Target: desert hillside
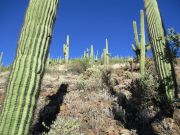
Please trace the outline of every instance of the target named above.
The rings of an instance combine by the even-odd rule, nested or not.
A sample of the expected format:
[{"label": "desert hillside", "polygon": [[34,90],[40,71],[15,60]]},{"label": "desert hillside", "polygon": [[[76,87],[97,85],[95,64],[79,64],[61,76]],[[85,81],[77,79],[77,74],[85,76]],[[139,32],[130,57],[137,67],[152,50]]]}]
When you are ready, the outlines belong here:
[{"label": "desert hillside", "polygon": [[[66,65],[59,63],[53,63],[47,67],[42,81],[40,94],[34,116],[32,131],[33,135],[45,134],[50,135],[126,135],[151,135],[155,134],[162,135],[176,135],[180,134],[180,109],[178,109],[180,106],[178,102],[175,103],[169,107],[168,103],[163,103],[158,100],[159,94],[157,91],[160,87],[157,78],[156,72],[152,63],[147,64],[148,69],[144,78],[140,78],[139,70],[136,65],[131,68],[128,62],[116,63],[111,64],[108,66],[104,66],[97,64],[85,68],[84,70],[82,63],[77,63],[76,62]],[[5,95],[5,91],[10,71],[8,70],[0,73],[0,112],[2,109],[3,102]],[[178,85],[180,85],[180,60],[176,66],[176,72]],[[165,109],[170,108],[169,111]]]}]

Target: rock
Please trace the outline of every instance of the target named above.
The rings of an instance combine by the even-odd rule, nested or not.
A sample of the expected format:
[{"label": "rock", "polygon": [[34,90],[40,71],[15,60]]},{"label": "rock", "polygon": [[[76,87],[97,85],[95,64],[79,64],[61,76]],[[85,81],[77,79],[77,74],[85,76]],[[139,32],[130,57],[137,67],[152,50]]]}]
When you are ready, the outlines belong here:
[{"label": "rock", "polygon": [[131,131],[127,129],[122,129],[119,135],[137,135],[136,131],[135,130],[131,130]]},{"label": "rock", "polygon": [[179,135],[180,133],[180,128],[175,122],[172,118],[166,118],[161,121],[157,121],[153,123],[152,124],[152,128],[155,133],[159,135]]},{"label": "rock", "polygon": [[179,127],[180,125],[180,109],[175,109],[174,114],[173,112],[173,117],[174,121],[178,124]]}]

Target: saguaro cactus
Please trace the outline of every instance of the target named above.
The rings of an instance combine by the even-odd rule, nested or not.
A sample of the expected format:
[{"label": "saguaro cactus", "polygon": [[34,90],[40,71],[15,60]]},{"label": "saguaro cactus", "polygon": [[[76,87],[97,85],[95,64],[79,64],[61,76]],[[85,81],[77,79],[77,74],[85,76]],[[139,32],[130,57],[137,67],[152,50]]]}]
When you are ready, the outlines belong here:
[{"label": "saguaro cactus", "polygon": [[68,64],[69,58],[69,48],[70,42],[69,35],[67,35],[66,43],[64,44],[63,48],[64,56],[65,64]]},{"label": "saguaro cactus", "polygon": [[52,34],[52,31],[55,19],[57,6],[58,4],[58,0],[30,0],[28,8],[26,13],[24,25],[23,25],[18,44],[17,52],[7,88],[5,101],[4,102],[3,109],[0,118],[0,135],[29,135],[32,118],[38,95],[40,87],[40,84],[44,70],[45,66]]},{"label": "saguaro cactus", "polygon": [[90,56],[90,61],[92,65],[94,62],[94,49],[93,45],[91,45]]},{"label": "saguaro cactus", "polygon": [[156,67],[162,83],[164,87],[165,92],[169,101],[171,101],[174,99],[175,95],[176,86],[177,86],[174,70],[172,63],[171,57],[169,54],[169,48],[166,40],[165,39],[165,33],[159,10],[158,5],[156,0],[144,0],[144,3],[146,12],[146,16],[148,28],[149,40],[152,46],[153,55],[155,60]]},{"label": "saguaro cactus", "polygon": [[3,52],[1,52],[0,57],[0,66],[2,66],[2,64]]},{"label": "saguaro cactus", "polygon": [[108,39],[106,39],[106,47],[103,51],[103,63],[104,65],[108,65],[110,60],[110,56],[108,48],[109,48],[108,43]]},{"label": "saguaro cactus", "polygon": [[1,73],[2,65],[3,65],[2,60],[3,56],[3,52],[1,52],[0,57],[0,71]]},{"label": "saguaro cactus", "polygon": [[145,49],[146,51],[145,46],[145,36],[144,21],[144,12],[142,9],[140,12],[140,20],[141,34],[141,38],[140,42],[141,46],[140,59],[141,59],[140,62],[140,71],[142,76],[144,76],[145,72]]},{"label": "saguaro cactus", "polygon": [[140,27],[141,31],[140,29],[141,33],[140,35],[141,37],[139,42],[139,39],[138,34],[136,21],[133,21],[134,37],[135,43],[135,47],[132,43],[132,47],[134,51],[136,54],[137,60],[140,61],[140,71],[142,76],[144,75],[145,71],[145,53],[147,49],[145,48],[148,48],[144,45],[146,44],[145,41],[145,37],[144,22],[144,12],[142,9],[140,12]]}]

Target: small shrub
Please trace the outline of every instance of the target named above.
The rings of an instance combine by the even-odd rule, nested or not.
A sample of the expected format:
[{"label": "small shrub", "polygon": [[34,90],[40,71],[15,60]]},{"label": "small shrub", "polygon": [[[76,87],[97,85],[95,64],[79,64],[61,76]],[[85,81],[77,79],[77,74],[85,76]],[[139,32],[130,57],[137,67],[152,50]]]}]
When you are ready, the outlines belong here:
[{"label": "small shrub", "polygon": [[111,74],[112,74],[111,69],[104,69],[100,72],[102,72],[101,75],[101,77],[102,85],[109,88],[110,89],[112,89],[115,84],[115,80],[112,79]]},{"label": "small shrub", "polygon": [[[56,120],[50,128],[50,131],[47,133],[43,133],[43,135],[81,135],[80,130],[80,125],[78,120],[71,118],[61,118],[59,115]],[[43,125],[47,128],[49,128],[45,126],[47,125]]]},{"label": "small shrub", "polygon": [[160,98],[158,92],[159,94],[159,89],[160,83],[159,85],[157,76],[154,76],[149,73],[146,73],[144,77],[139,78],[133,81],[131,85],[132,87],[131,86],[131,91],[134,97],[138,99],[139,99],[140,103],[140,107],[145,108],[149,106],[154,105],[154,102],[157,101],[159,102]]},{"label": "small shrub", "polygon": [[80,73],[78,74],[82,73],[88,69],[91,65],[90,64],[90,60],[87,58],[83,58],[85,59],[80,59],[75,61],[71,61],[70,65],[69,66],[69,71],[77,73]]}]

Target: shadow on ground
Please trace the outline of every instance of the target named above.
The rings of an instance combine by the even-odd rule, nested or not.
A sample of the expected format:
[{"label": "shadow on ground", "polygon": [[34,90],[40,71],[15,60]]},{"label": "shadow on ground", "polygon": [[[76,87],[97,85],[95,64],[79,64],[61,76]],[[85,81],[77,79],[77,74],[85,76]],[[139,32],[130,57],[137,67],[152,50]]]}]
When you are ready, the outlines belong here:
[{"label": "shadow on ground", "polygon": [[[49,104],[48,104],[42,109],[41,110],[39,114],[39,118],[37,123],[33,126],[32,130],[32,134],[35,135],[39,135],[43,133],[44,132],[49,132],[49,128],[47,128],[48,126],[49,127],[54,123],[52,122],[56,120],[57,116],[60,112],[60,109],[59,109],[62,103],[63,103],[63,99],[67,92],[68,84],[61,84],[60,88],[58,89],[57,93],[51,96],[47,96],[48,100],[49,100]],[[43,126],[46,125],[46,126],[47,127]]]}]

